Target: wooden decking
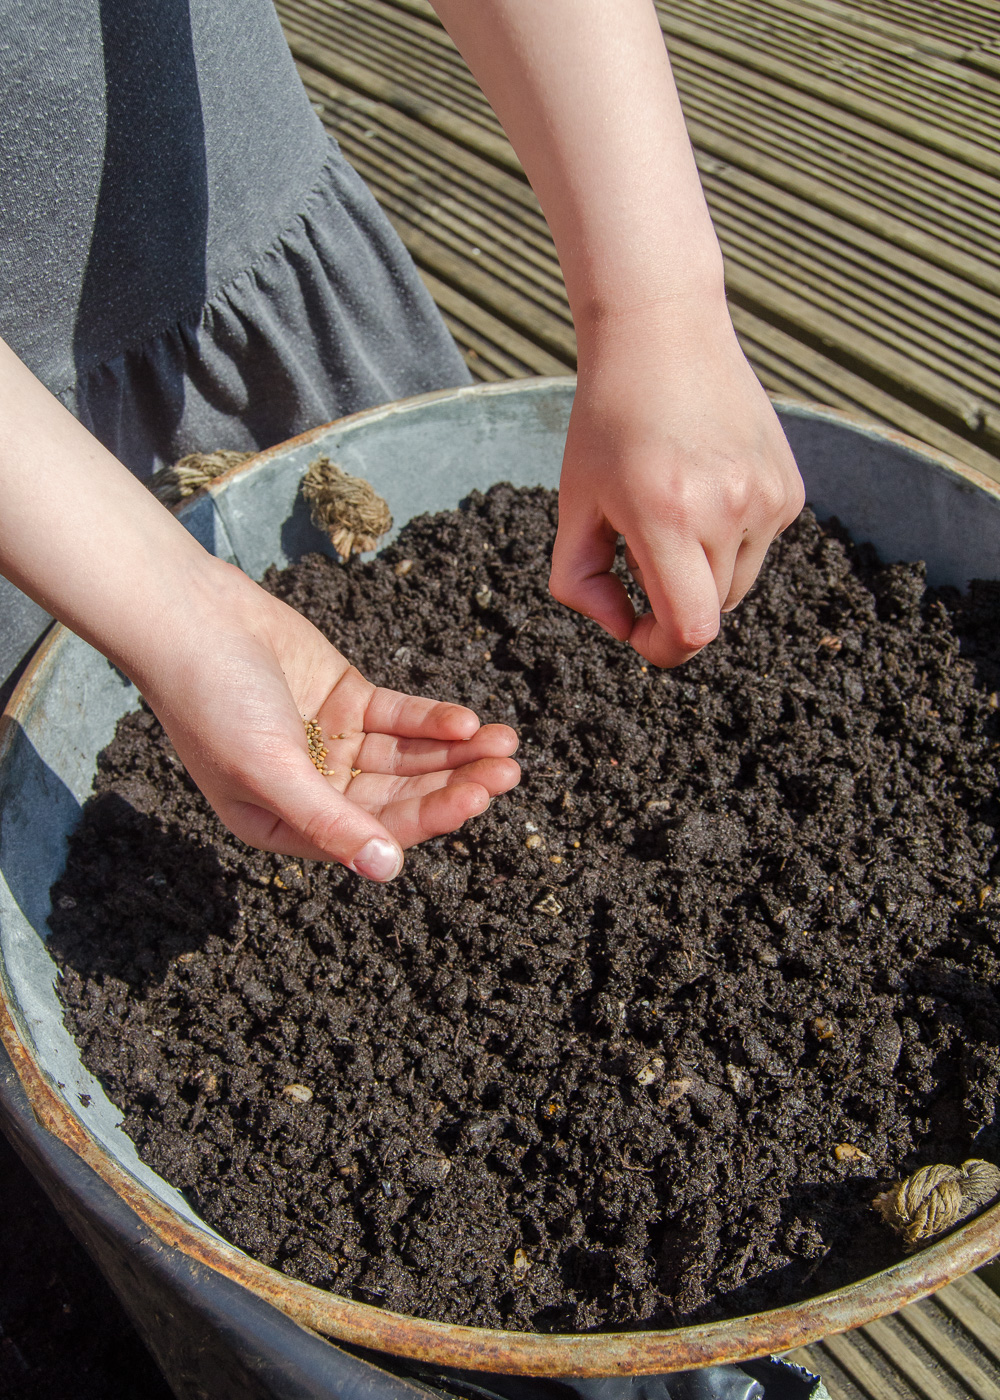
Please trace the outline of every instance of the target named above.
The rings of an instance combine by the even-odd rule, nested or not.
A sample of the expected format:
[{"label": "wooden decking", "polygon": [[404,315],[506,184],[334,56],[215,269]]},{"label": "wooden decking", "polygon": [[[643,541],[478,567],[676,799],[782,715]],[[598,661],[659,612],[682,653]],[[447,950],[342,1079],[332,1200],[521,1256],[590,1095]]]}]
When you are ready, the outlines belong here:
[{"label": "wooden decking", "polygon": [[[729,295],[738,332],[763,383],[773,392],[838,405],[906,431],[1000,479],[1000,14],[991,0],[671,0],[657,5],[727,265]],[[425,0],[276,0],[284,29],[316,108],[388,211],[479,379],[571,371],[576,345],[559,270],[542,215],[503,132]]]},{"label": "wooden decking", "polygon": [[895,1315],[791,1353],[788,1358],[821,1376],[832,1400],[1000,1400],[1000,1299],[979,1279],[971,1275],[948,1286],[933,1297],[911,1305]]}]

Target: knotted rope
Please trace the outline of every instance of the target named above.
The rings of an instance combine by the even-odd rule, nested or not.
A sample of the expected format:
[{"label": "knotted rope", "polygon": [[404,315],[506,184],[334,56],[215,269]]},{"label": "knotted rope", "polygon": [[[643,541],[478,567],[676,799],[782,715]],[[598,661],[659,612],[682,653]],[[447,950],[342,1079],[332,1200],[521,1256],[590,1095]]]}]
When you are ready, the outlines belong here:
[{"label": "knotted rope", "polygon": [[345,559],[353,553],[361,553],[375,549],[379,539],[392,528],[392,518],[387,504],[364,479],[348,474],[327,457],[319,457],[311,464],[302,481],[302,494],[310,506],[311,517],[315,526],[327,534],[338,554]]},{"label": "knotted rope", "polygon": [[1000,1169],[985,1160],[969,1159],[959,1167],[940,1164],[923,1167],[875,1198],[873,1206],[888,1224],[904,1236],[905,1252],[912,1252],[925,1242],[975,1213],[1000,1194]]},{"label": "knotted rope", "polygon": [[[392,518],[387,503],[368,482],[345,472],[327,457],[319,457],[310,466],[301,483],[302,494],[308,503],[313,524],[328,535],[341,558],[375,549],[380,538],[392,528]],[[218,450],[210,453],[191,453],[155,473],[148,484],[154,495],[167,506],[173,506],[256,454],[252,452]]]},{"label": "knotted rope", "polygon": [[217,477],[240,465],[256,454],[248,451],[219,450],[209,453],[191,453],[178,460],[174,465],[159,469],[150,480],[149,486],[155,496],[167,506],[176,505]]}]

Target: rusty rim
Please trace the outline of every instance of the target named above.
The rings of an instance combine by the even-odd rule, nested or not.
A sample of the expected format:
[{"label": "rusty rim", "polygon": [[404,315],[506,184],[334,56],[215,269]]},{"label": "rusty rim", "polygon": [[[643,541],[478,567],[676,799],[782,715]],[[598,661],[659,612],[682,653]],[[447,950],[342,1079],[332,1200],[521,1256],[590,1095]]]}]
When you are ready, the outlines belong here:
[{"label": "rusty rim", "polygon": [[[728,1320],[673,1329],[583,1334],[538,1334],[459,1326],[399,1315],[333,1294],[285,1276],[184,1220],[121,1166],[85,1127],[44,1071],[20,1025],[5,974],[0,966],[0,1035],[38,1121],[93,1169],[167,1246],[172,1247],[246,1288],[300,1324],[328,1337],[433,1365],[530,1376],[600,1376],[663,1373],[782,1352],[873,1321],[989,1262],[1000,1250],[1000,1204],[912,1257],[851,1285],[792,1306]],[[803,409],[907,447],[1000,501],[1000,484],[905,435],[880,428],[839,410],[778,400],[779,405]],[[58,626],[37,651],[0,719],[0,768],[10,745],[15,723],[45,682],[53,656],[67,634]],[[294,445],[305,444],[328,432],[328,424],[259,455],[205,488],[213,493],[225,481]],[[507,384],[430,394],[404,402],[408,406],[456,395],[511,392]],[[369,410],[338,421],[338,426],[390,413],[397,407]],[[562,381],[519,381],[519,390]]]}]

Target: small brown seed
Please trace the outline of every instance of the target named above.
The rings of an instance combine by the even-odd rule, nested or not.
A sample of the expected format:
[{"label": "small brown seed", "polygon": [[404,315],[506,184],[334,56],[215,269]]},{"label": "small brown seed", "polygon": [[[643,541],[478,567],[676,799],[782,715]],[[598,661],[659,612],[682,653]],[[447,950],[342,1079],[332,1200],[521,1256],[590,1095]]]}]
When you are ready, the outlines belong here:
[{"label": "small brown seed", "polygon": [[562,857],[558,855],[550,855],[549,862],[557,865],[562,863]]},{"label": "small brown seed", "polygon": [[404,577],[413,569],[413,559],[402,559],[397,562],[394,567],[394,574],[398,577]]},{"label": "small brown seed", "polygon": [[841,639],[833,635],[827,635],[823,636],[819,641],[818,646],[827,650],[832,654],[837,653],[842,647],[842,643]]},{"label": "small brown seed", "polygon": [[665,1065],[664,1060],[658,1056],[651,1059],[637,1071],[635,1078],[636,1082],[643,1087],[651,1085],[661,1078]]},{"label": "small brown seed", "polygon": [[553,893],[551,891],[534,906],[534,912],[538,912],[543,913],[551,917],[558,917],[563,911],[564,906],[560,903]]},{"label": "small brown seed", "polygon": [[811,1028],[818,1039],[823,1040],[829,1040],[834,1038],[836,1030],[836,1026],[833,1020],[827,1017],[821,1016],[816,1016],[811,1023]]},{"label": "small brown seed", "polygon": [[530,1270],[530,1261],[525,1249],[518,1247],[514,1252],[512,1264],[512,1271],[515,1277],[522,1277]]},{"label": "small brown seed", "polygon": [[536,833],[532,833],[525,839],[525,846],[530,850],[534,850],[540,848],[543,844],[543,840],[542,836]]},{"label": "small brown seed", "polygon": [[306,1085],[294,1082],[285,1085],[282,1091],[283,1095],[298,1103],[306,1103],[312,1100],[313,1096],[313,1090]]},{"label": "small brown seed", "polygon": [[303,718],[307,740],[307,748],[310,760],[319,771],[323,770],[327,756],[327,750],[323,742],[322,731],[317,721]]},{"label": "small brown seed", "polygon": [[872,1161],[871,1157],[852,1143],[839,1143],[834,1148],[834,1156],[838,1162],[851,1161]]}]

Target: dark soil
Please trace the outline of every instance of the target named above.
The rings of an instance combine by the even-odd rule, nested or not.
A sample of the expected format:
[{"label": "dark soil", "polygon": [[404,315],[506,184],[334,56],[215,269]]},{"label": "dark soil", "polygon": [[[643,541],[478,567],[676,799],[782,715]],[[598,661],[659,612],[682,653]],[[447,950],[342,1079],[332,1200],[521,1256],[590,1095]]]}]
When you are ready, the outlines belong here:
[{"label": "dark soil", "polygon": [[857,1278],[901,1257],[898,1243],[869,1205],[886,1180],[930,1162],[1000,1156],[999,882],[1000,586],[983,583],[966,599],[926,591],[920,565],[885,567],[807,515],[775,545],[761,581],[712,646],[681,670],[662,674],[546,595],[556,504],[553,494],[499,487],[453,514],[416,520],[378,562],[342,568],[313,556],[268,585],[315,620],[376,682],[469,702],[484,717],[518,726],[525,781],[467,829],[414,850],[395,885],[377,888],[340,869],[251,852],[221,829],[148,712],[128,717],[107,752],[55,900],[54,932],[68,1022],[143,1155],[236,1245],[294,1276],[404,1313],[504,1328],[572,1329],[702,1319],[790,1302]]}]

